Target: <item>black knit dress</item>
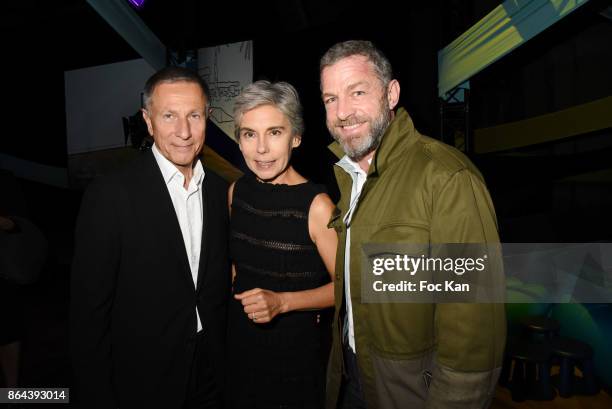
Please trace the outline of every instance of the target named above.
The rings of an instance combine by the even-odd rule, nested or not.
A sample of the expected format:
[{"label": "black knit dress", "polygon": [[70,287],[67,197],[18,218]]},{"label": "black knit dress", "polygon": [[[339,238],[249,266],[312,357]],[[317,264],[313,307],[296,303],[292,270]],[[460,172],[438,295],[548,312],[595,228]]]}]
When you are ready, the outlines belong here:
[{"label": "black knit dress", "polygon": [[[294,185],[279,185],[259,182],[252,176],[245,176],[236,183],[233,191],[230,246],[232,260],[236,268],[233,292],[238,293],[255,288],[260,288],[278,292],[307,290],[329,283],[329,275],[309,235],[308,226],[308,213],[314,197],[325,190],[310,182]],[[256,324],[245,314],[240,301],[232,299],[230,303],[229,322],[229,398],[232,408],[318,408],[322,406],[326,358],[323,341],[329,328],[320,317],[320,311],[295,311],[278,315],[268,324]]]}]

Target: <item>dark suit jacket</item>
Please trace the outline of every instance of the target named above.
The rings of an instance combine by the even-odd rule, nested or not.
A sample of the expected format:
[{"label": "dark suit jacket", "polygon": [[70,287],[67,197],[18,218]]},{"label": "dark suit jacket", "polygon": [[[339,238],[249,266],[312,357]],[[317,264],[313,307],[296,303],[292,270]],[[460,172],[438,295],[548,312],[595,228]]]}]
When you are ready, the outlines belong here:
[{"label": "dark suit jacket", "polygon": [[152,152],[148,151],[121,171],[93,182],[84,195],[75,235],[75,251],[71,281],[71,344],[77,399],[87,408],[180,408],[184,400],[193,357],[197,325],[195,309],[197,305],[206,339],[221,387],[226,327],[226,305],[230,290],[230,273],[227,252],[228,219],[226,182],[207,168],[203,184],[203,231],[197,289],[194,285],[177,217],[168,191]]}]

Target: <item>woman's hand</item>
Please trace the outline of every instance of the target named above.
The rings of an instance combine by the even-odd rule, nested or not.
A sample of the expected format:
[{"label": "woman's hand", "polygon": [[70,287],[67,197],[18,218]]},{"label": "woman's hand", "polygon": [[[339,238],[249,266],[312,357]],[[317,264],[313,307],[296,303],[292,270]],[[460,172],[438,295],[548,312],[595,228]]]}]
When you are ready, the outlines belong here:
[{"label": "woman's hand", "polygon": [[233,296],[238,300],[240,300],[244,308],[244,312],[253,322],[258,324],[269,323],[278,314],[286,312],[286,307],[283,293],[279,293],[259,288],[255,288]]}]

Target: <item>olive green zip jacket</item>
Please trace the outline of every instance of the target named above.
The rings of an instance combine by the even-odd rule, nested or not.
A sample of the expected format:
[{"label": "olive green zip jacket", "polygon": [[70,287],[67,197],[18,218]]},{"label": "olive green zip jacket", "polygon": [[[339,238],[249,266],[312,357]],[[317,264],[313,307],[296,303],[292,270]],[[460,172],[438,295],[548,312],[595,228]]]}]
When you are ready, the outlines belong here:
[{"label": "olive green zip jacket", "polygon": [[[366,181],[351,220],[350,267],[350,280],[357,359],[367,408],[431,408],[488,408],[499,375],[506,336],[504,304],[471,304],[361,303],[361,244],[369,243],[499,243],[494,207],[481,174],[468,158],[454,148],[418,133],[406,111],[400,108],[385,134],[372,160]],[[341,196],[330,224],[339,234],[335,274],[335,314],[333,324],[333,344],[328,370],[326,407],[335,409],[338,402],[343,369],[341,337],[342,331],[342,318],[339,313],[343,298],[346,231],[343,218],[349,207],[352,179],[341,166],[335,165],[335,172]],[[334,142],[329,148],[339,157],[345,156],[340,146]]]}]

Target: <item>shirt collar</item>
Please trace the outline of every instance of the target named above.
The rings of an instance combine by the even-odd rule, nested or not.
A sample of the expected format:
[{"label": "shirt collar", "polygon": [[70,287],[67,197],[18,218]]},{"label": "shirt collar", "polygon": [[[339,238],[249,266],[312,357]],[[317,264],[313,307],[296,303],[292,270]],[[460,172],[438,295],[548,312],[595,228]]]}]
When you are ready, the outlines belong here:
[{"label": "shirt collar", "polygon": [[[160,169],[165,182],[167,185],[171,182],[173,178],[180,174],[182,177],[182,175],[176,166],[165,157],[157,148],[155,144],[153,144],[152,149],[153,154]],[[193,170],[194,170],[192,180],[196,185],[200,186],[205,175],[203,167],[200,160],[196,158],[196,163]]]},{"label": "shirt collar", "polygon": [[[358,163],[349,158],[348,155],[344,155],[336,164],[348,173],[359,173],[364,175],[368,174],[360,167]],[[368,159],[368,164],[371,166],[372,158]]]},{"label": "shirt collar", "polygon": [[194,173],[192,179],[198,186],[201,186],[203,180],[205,176],[205,172],[202,164],[200,160],[198,159],[196,164],[194,168]]}]

